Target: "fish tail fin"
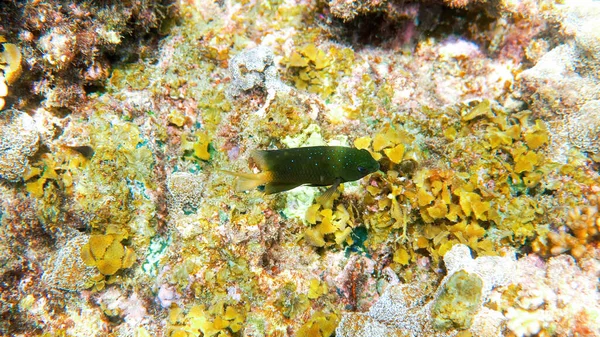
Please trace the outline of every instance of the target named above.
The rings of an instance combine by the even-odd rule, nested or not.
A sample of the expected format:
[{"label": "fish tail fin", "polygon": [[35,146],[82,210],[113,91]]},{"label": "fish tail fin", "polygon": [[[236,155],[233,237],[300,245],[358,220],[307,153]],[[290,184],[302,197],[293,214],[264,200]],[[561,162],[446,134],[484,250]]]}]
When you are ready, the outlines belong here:
[{"label": "fish tail fin", "polygon": [[243,173],[238,173],[225,170],[218,170],[224,173],[237,177],[235,187],[236,192],[251,190],[256,188],[259,186],[267,184],[271,181],[271,175],[269,171],[261,172],[257,174]]}]

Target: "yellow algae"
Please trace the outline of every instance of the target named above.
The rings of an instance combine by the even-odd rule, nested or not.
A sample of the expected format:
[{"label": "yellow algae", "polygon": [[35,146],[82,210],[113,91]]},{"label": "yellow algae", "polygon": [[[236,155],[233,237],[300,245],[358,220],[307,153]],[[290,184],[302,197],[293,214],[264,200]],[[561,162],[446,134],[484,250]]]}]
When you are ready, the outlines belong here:
[{"label": "yellow algae", "polygon": [[327,293],[328,289],[326,284],[321,282],[319,279],[314,278],[310,280],[309,285],[309,290],[307,295],[309,299],[315,299]]},{"label": "yellow algae", "polygon": [[342,205],[341,204],[336,207],[336,211],[334,215],[334,223],[339,230],[344,229],[350,220],[350,214],[346,208]]},{"label": "yellow algae", "polygon": [[122,266],[122,263],[120,259],[102,259],[100,260],[96,260],[96,266],[98,269],[98,271],[104,275],[112,275],[118,271]]},{"label": "yellow algae", "polygon": [[313,225],[317,223],[319,213],[318,212],[321,206],[320,204],[313,204],[307,208],[305,215],[305,219],[309,224],[313,224]]},{"label": "yellow algae", "polygon": [[130,248],[126,248],[119,242],[125,238],[126,234],[107,234],[103,235],[91,235],[86,244],[81,247],[80,256],[84,263],[89,266],[95,266],[102,275],[113,275],[120,269],[131,267],[135,261],[136,255]]},{"label": "yellow algae", "polygon": [[485,234],[485,229],[478,224],[476,223],[472,223],[468,225],[467,225],[463,231],[467,234],[468,237],[474,237],[479,238],[484,236]]},{"label": "yellow algae", "polygon": [[405,148],[404,144],[399,144],[394,147],[390,149],[385,149],[384,152],[389,159],[394,163],[397,164],[401,162],[404,154]]},{"label": "yellow algae", "polygon": [[322,222],[316,227],[322,235],[330,234],[335,232],[338,229],[333,225],[332,218],[332,214],[330,209],[326,209],[320,212],[323,216]]},{"label": "yellow algae", "polygon": [[304,55],[310,60],[314,62],[316,60],[318,51],[319,51],[314,44],[311,43],[306,45],[300,49],[300,52]]},{"label": "yellow algae", "polygon": [[463,214],[461,208],[461,206],[456,204],[450,204],[449,206],[449,210],[446,216],[447,219],[451,221],[457,221],[458,217],[461,217]]},{"label": "yellow algae", "polygon": [[354,140],[354,146],[358,149],[368,149],[371,143],[371,138],[369,137],[359,137]]},{"label": "yellow algae", "polygon": [[473,192],[469,192],[465,190],[461,191],[459,196],[460,198],[459,203],[461,207],[462,210],[466,216],[470,216],[473,210],[473,205],[479,203],[481,203],[481,196],[478,194]]},{"label": "yellow algae", "polygon": [[372,157],[377,161],[379,161],[382,157],[383,155],[381,153],[375,152],[371,152]]},{"label": "yellow algae", "polygon": [[526,154],[517,156],[515,160],[514,170],[516,173],[529,172],[533,171],[534,167],[538,164],[539,156],[533,151],[528,151]]},{"label": "yellow algae", "polygon": [[416,246],[420,249],[427,248],[429,244],[429,242],[426,237],[420,236],[416,241]]},{"label": "yellow algae", "polygon": [[502,145],[511,145],[513,141],[513,138],[508,135],[505,131],[501,131],[497,128],[493,126],[488,128],[486,136],[492,148],[497,148]]},{"label": "yellow algae", "polygon": [[325,245],[325,241],[321,233],[318,229],[314,228],[307,228],[304,233],[304,237],[307,243],[313,246],[319,247],[323,247]]},{"label": "yellow algae", "polygon": [[437,199],[433,205],[427,208],[427,211],[429,215],[430,216],[434,219],[440,219],[445,217],[448,213],[448,207],[441,200]]},{"label": "yellow algae", "polygon": [[444,183],[441,189],[441,198],[443,202],[447,205],[450,205],[451,203],[451,194],[449,189],[446,185],[445,183]]},{"label": "yellow algae", "polygon": [[113,236],[109,235],[91,235],[88,244],[90,248],[91,253],[94,258],[102,258],[107,250],[108,247],[112,244],[114,240]]},{"label": "yellow algae", "polygon": [[408,253],[405,248],[402,247],[397,249],[396,250],[393,255],[393,261],[402,265],[407,265],[410,259],[410,255]]},{"label": "yellow algae", "polygon": [[44,185],[46,181],[46,179],[38,179],[36,180],[31,182],[27,182],[26,185],[26,191],[31,195],[37,198],[41,198],[44,194]]},{"label": "yellow algae", "polygon": [[13,83],[20,75],[22,70],[21,61],[21,54],[18,48],[15,44],[9,43],[3,43],[2,46],[3,50],[0,54],[0,71],[4,72],[4,77],[9,85]]},{"label": "yellow algae", "polygon": [[419,188],[417,192],[417,196],[418,204],[421,207],[428,205],[434,200],[435,200],[435,197],[428,192],[423,188]]},{"label": "yellow algae", "polygon": [[89,244],[85,244],[80,250],[80,256],[85,265],[91,266],[95,266],[96,262],[94,256],[93,256],[89,247]]},{"label": "yellow algae", "polygon": [[455,128],[451,126],[451,127],[445,129],[443,133],[445,137],[448,141],[454,141],[456,138],[458,132],[457,131]]},{"label": "yellow algae", "polygon": [[301,54],[297,52],[293,52],[290,56],[288,61],[288,65],[294,67],[304,67],[308,66],[308,59],[304,58]]},{"label": "yellow algae", "polygon": [[385,148],[392,146],[393,144],[386,136],[385,134],[379,133],[374,136],[373,141],[373,150],[377,152],[378,151],[380,151]]},{"label": "yellow algae", "polygon": [[167,117],[168,122],[179,127],[181,127],[185,124],[186,120],[186,118],[184,114],[177,110],[172,110]]},{"label": "yellow algae", "polygon": [[545,175],[541,172],[536,171],[532,172],[529,172],[524,175],[523,180],[523,181],[528,188],[532,188],[539,184],[539,183],[544,176]]},{"label": "yellow algae", "polygon": [[346,241],[348,244],[352,244],[352,240],[350,236],[352,232],[352,228],[350,227],[346,227],[345,229],[341,231],[337,231],[335,234],[335,240],[336,244],[341,245]]},{"label": "yellow algae", "polygon": [[306,323],[301,326],[295,334],[295,336],[300,337],[328,337],[333,335],[337,326],[339,321],[339,317],[333,313],[329,314],[326,314],[320,311],[314,313],[311,317]]},{"label": "yellow algae", "polygon": [[198,140],[194,143],[193,147],[194,151],[194,155],[198,158],[205,161],[209,160],[210,158],[209,148],[210,140],[207,134],[202,132],[197,134]]},{"label": "yellow algae", "polygon": [[314,61],[315,67],[316,70],[320,70],[324,68],[329,66],[330,62],[329,58],[328,60],[326,53],[321,50],[318,50],[316,57]]},{"label": "yellow algae", "polygon": [[431,183],[431,191],[434,196],[438,196],[439,192],[441,191],[443,187],[443,183],[441,181],[437,180],[436,180],[432,182]]},{"label": "yellow algae", "polygon": [[189,337],[187,332],[181,329],[175,329],[177,330],[173,330],[169,335],[169,337]]},{"label": "yellow algae", "polygon": [[516,125],[513,125],[506,130],[506,134],[514,140],[516,140],[520,138],[521,132],[521,126],[518,124],[514,124]]},{"label": "yellow algae", "polygon": [[446,252],[447,252],[451,249],[454,244],[454,243],[450,241],[446,241],[446,242],[441,244],[438,249],[437,251],[439,256],[442,257],[444,256]]},{"label": "yellow algae", "polygon": [[214,319],[213,324],[214,329],[219,330],[221,330],[227,328],[229,325],[229,321],[226,320],[218,316]]},{"label": "yellow algae", "polygon": [[525,133],[524,138],[527,145],[530,149],[536,149],[547,143],[549,139],[548,132],[545,125],[542,121],[538,119],[535,123],[535,127]]},{"label": "yellow algae", "polygon": [[125,250],[121,243],[115,240],[108,246],[104,254],[104,258],[109,259],[116,259],[121,260],[125,254]]},{"label": "yellow algae", "polygon": [[127,247],[125,251],[124,258],[123,256],[122,263],[122,268],[128,268],[132,266],[136,260],[136,255],[132,248]]},{"label": "yellow algae", "polygon": [[241,314],[232,306],[228,306],[223,317],[224,319],[229,320],[233,320],[237,318]]},{"label": "yellow algae", "polygon": [[487,220],[487,218],[484,214],[489,210],[491,206],[489,201],[481,202],[483,201],[473,201],[471,207],[476,218],[482,220]]},{"label": "yellow algae", "polygon": [[481,116],[486,116],[493,117],[491,109],[490,101],[486,99],[484,100],[478,104],[467,113],[466,113],[461,117],[463,121],[469,121]]}]

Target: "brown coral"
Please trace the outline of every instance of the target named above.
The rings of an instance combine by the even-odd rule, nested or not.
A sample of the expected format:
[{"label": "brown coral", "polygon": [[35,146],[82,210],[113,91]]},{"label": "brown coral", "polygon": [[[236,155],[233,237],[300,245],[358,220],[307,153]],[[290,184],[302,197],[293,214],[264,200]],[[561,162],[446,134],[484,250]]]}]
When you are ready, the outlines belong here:
[{"label": "brown coral", "polygon": [[587,245],[596,239],[600,231],[600,193],[595,194],[590,197],[589,205],[574,207],[568,214],[566,225],[567,228],[561,227],[558,232],[552,232],[548,233],[549,245],[551,254],[556,255],[570,251],[571,255],[578,259],[582,258],[588,250]]}]

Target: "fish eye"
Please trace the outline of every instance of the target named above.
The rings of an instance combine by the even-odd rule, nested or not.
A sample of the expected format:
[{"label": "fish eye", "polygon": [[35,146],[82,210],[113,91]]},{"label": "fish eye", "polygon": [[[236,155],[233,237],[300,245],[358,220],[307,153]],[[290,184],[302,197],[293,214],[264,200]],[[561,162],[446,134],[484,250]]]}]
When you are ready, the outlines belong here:
[{"label": "fish eye", "polygon": [[357,170],[362,174],[367,174],[368,172],[368,171],[365,167],[359,166],[358,165]]}]

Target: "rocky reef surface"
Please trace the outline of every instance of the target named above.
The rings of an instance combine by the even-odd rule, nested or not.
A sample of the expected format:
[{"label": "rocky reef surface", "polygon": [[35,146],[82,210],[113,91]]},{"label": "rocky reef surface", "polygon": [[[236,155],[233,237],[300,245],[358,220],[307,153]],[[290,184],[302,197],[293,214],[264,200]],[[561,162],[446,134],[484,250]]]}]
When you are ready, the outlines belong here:
[{"label": "rocky reef surface", "polygon": [[[482,336],[600,336],[600,71],[600,2],[588,0],[431,0],[317,1],[295,0],[255,1],[2,1],[0,5],[0,336]],[[305,186],[267,196],[260,191],[235,192],[233,177],[224,171],[252,172],[250,156],[255,149],[279,149],[317,145],[342,145],[368,150],[381,169],[357,181],[343,184],[334,194],[319,198],[325,189]]]}]

